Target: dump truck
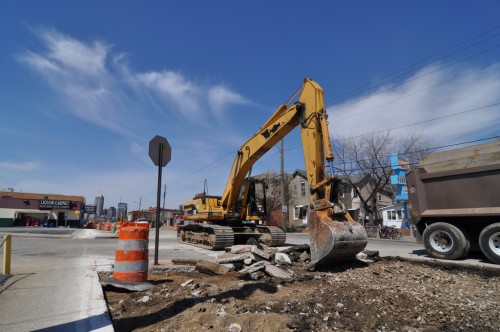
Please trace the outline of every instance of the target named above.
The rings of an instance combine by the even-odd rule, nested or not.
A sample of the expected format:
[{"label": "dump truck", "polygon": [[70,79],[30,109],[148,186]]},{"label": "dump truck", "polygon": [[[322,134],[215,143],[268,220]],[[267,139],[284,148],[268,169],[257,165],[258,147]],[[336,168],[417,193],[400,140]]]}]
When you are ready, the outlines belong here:
[{"label": "dump truck", "polygon": [[430,255],[436,258],[452,260],[462,258],[468,255],[471,250],[480,251],[493,263],[500,264],[500,140],[452,150],[429,154],[421,159],[417,168],[409,172],[406,177],[408,189],[410,222],[416,226],[417,232],[417,241],[423,244]]},{"label": "dump truck", "polygon": [[311,255],[311,263],[315,265],[323,265],[352,258],[367,246],[367,235],[364,227],[352,218],[339,199],[339,178],[325,174],[325,162],[332,163],[334,158],[331,146],[328,125],[328,116],[324,104],[323,89],[312,79],[306,78],[301,86],[286,103],[282,104],[249,140],[243,144],[237,152],[222,196],[209,195],[205,190],[183,205],[185,222],[190,223],[179,227],[177,234],[179,242],[214,250],[219,250],[239,242],[245,242],[252,239],[271,246],[280,246],[285,243],[286,237],[282,229],[274,226],[264,225],[254,222],[262,217],[262,211],[256,203],[256,189],[264,186],[250,176],[252,167],[263,155],[273,147],[293,129],[299,126],[309,189],[311,194],[309,222]]}]

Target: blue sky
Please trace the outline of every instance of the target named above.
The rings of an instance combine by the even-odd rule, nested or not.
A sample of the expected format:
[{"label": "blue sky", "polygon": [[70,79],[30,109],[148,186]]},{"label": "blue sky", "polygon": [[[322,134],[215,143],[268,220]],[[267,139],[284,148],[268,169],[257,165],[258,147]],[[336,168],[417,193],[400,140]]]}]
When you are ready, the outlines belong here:
[{"label": "blue sky", "polygon": [[[90,1],[3,1],[0,10],[0,188],[13,188],[17,191],[83,195],[89,204],[102,191],[106,207],[125,201],[131,210],[156,205],[157,170],[148,157],[148,141],[156,135],[166,136],[172,147],[172,160],[163,170],[167,191],[166,207],[175,207],[202,190],[206,178],[212,195],[222,193],[236,151],[301,84],[304,77],[311,77],[323,87],[330,118],[330,133],[334,138],[389,129],[437,118],[442,118],[392,131],[399,136],[415,129],[438,146],[499,135],[500,106],[483,107],[500,103],[500,1],[253,1]],[[294,131],[285,140],[285,168],[290,171],[303,167],[298,131]],[[279,153],[275,147],[254,166],[253,174],[279,168]]]}]

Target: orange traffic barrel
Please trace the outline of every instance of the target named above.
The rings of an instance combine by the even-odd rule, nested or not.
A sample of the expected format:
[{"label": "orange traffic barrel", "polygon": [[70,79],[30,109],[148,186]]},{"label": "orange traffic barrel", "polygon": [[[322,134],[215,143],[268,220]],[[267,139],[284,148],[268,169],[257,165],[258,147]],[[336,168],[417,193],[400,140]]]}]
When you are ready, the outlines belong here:
[{"label": "orange traffic barrel", "polygon": [[114,266],[113,277],[116,280],[127,282],[146,282],[148,278],[148,242],[149,229],[142,227],[128,226],[121,228],[119,236],[118,247],[116,251],[116,257]]},{"label": "orange traffic barrel", "polygon": [[179,226],[179,224],[180,223],[176,222],[174,224],[174,231],[177,231]]},{"label": "orange traffic barrel", "polygon": [[105,223],[104,226],[103,230],[106,231],[111,231],[111,224],[109,221]]},{"label": "orange traffic barrel", "polygon": [[120,221],[118,221],[114,224],[116,225],[116,229],[115,233],[118,234],[120,233],[120,229],[122,228],[122,222]]},{"label": "orange traffic barrel", "polygon": [[138,221],[140,222],[135,222],[135,226],[143,228],[147,228],[149,227],[149,223],[146,221]]}]

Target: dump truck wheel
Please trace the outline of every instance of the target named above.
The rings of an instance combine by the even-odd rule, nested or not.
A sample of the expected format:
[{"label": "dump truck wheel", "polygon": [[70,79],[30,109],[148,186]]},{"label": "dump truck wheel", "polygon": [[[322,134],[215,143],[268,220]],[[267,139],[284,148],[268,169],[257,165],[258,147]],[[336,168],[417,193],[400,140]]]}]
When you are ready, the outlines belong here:
[{"label": "dump truck wheel", "polygon": [[495,264],[500,264],[500,223],[496,223],[488,226],[483,229],[480,234],[479,239],[479,243],[481,250],[485,256]]},{"label": "dump truck wheel", "polygon": [[466,241],[465,251],[464,252],[460,258],[464,258],[470,253],[472,245],[471,244],[472,238],[470,234],[463,226],[457,225],[455,226],[464,234]]},{"label": "dump truck wheel", "polygon": [[439,222],[432,224],[425,229],[423,235],[424,246],[431,255],[436,258],[453,260],[462,257],[467,249],[467,239],[461,230],[455,226],[444,222]]}]

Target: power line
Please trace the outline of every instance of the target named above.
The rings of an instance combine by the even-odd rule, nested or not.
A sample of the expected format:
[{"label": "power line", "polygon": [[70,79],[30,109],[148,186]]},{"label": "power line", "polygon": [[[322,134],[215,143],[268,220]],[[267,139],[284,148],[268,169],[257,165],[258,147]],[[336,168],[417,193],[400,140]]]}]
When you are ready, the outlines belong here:
[{"label": "power line", "polygon": [[[336,108],[334,107],[327,113],[330,113],[343,109],[351,105],[381,93],[393,90],[398,87],[405,85],[410,82],[417,80],[434,73],[454,65],[463,61],[468,60],[473,57],[490,51],[500,47],[500,44],[499,44],[486,50],[455,62],[436,69],[420,76],[411,79],[399,84],[393,86],[384,90],[380,91],[375,94],[369,95],[353,101]],[[337,121],[337,122],[354,117],[354,116],[365,113],[369,111],[385,105],[389,104],[398,100],[418,93],[429,89],[442,84],[449,81],[454,80],[469,74],[478,70],[477,68],[465,74],[449,79],[427,88],[423,89],[411,94],[397,98],[392,101],[358,113],[348,116]],[[499,60],[493,62],[478,69],[483,69],[492,65],[498,62]]]},{"label": "power line", "polygon": [[[464,41],[454,45],[448,48],[433,55],[427,57],[413,64],[404,67],[400,69],[395,72],[376,80],[371,83],[355,89],[341,95],[337,98],[347,97],[359,91],[361,92],[370,90],[376,87],[400,77],[413,71],[419,69],[419,66],[415,69],[409,70],[407,72],[392,78],[388,79],[392,76],[400,73],[406,70],[426,62],[426,61],[455,48],[459,46],[463,45],[477,38],[496,30],[500,28],[499,25],[484,32],[474,36]],[[498,35],[498,33],[482,40],[445,56],[437,59],[427,64],[428,65],[438,61],[462,51],[485,41],[494,37]],[[383,82],[373,86],[371,85],[381,81]]]},{"label": "power line", "polygon": [[[450,144],[426,149],[413,151],[406,153],[406,154],[410,155],[428,151],[441,149],[451,147],[468,144],[481,142],[500,138],[500,136],[492,136],[490,137],[457,143]],[[338,170],[341,169],[337,166],[352,164],[358,162],[364,161],[368,161],[371,159],[361,159],[363,160],[346,162],[337,163],[333,163],[334,168]],[[368,168],[349,168],[349,171],[364,171],[368,170]],[[390,166],[374,166],[369,169],[384,169]],[[380,156],[380,158],[388,158],[392,156]],[[419,163],[412,163],[409,165],[416,165]]]},{"label": "power line", "polygon": [[[500,102],[468,110],[455,113],[434,118],[420,121],[395,127],[374,132],[366,133],[351,137],[341,138],[338,140],[344,141],[349,139],[361,137],[366,135],[377,134],[390,131],[399,129],[409,127],[420,124],[438,120],[445,118],[461,115],[463,114],[481,110],[492,107],[500,105]],[[290,150],[295,150],[302,149],[302,147],[292,147],[294,148],[285,149],[285,151]]]},{"label": "power line", "polygon": [[[442,116],[430,119],[420,121],[409,124],[404,125],[387,129],[370,133],[371,134],[376,134],[384,132],[388,132],[390,131],[408,127],[441,119],[460,115],[465,114],[471,112],[477,111],[496,106],[500,105],[500,101],[499,103],[497,103],[473,109],[460,112]],[[348,138],[354,138],[361,137],[368,134],[363,134],[359,135],[350,137]]]}]

